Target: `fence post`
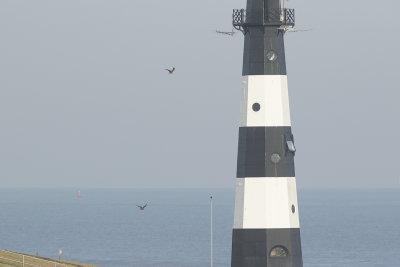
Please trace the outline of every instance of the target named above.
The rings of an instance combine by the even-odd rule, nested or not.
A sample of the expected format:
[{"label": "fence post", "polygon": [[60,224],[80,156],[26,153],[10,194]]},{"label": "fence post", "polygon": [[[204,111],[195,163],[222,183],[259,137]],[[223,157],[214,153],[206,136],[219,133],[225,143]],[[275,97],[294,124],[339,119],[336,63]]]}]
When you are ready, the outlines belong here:
[{"label": "fence post", "polygon": [[22,255],[23,257],[23,267],[25,266],[24,263],[24,255]]}]

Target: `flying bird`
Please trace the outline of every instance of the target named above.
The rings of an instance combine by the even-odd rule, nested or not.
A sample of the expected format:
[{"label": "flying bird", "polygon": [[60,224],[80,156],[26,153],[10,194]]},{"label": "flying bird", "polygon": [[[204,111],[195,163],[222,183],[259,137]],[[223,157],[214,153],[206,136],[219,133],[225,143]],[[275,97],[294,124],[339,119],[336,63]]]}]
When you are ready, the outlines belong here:
[{"label": "flying bird", "polygon": [[173,74],[175,70],[175,67],[171,68],[173,69],[164,69],[166,70],[170,73],[168,74]]},{"label": "flying bird", "polygon": [[147,206],[147,202],[146,204],[142,206],[138,205],[136,205],[140,210],[144,210]]}]

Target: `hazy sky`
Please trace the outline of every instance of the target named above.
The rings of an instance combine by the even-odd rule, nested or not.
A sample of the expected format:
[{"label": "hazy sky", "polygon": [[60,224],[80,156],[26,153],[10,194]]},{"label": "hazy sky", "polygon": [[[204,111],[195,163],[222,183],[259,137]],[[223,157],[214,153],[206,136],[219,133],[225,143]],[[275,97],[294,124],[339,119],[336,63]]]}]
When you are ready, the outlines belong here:
[{"label": "hazy sky", "polygon": [[[241,32],[232,37],[215,34],[215,30],[231,30],[231,9],[245,7],[246,0],[163,0],[155,1],[119,0],[31,1],[0,0],[0,187],[159,187],[233,187],[235,181],[241,81],[243,38]],[[287,6],[295,8],[297,29],[314,29],[308,32],[289,33],[286,37],[286,52],[292,122],[297,150],[295,159],[298,187],[352,188],[357,187],[400,187],[399,159],[400,69],[399,1],[332,1],[314,0],[306,1],[290,0]],[[176,73],[170,76],[162,69],[176,66]]]}]

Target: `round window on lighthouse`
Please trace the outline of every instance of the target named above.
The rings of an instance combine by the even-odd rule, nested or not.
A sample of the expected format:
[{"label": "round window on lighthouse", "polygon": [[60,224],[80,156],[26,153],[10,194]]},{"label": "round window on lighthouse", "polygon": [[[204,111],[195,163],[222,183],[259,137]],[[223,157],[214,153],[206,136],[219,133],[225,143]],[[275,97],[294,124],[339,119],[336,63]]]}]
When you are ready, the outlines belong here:
[{"label": "round window on lighthouse", "polygon": [[254,103],[252,106],[253,111],[258,112],[259,111],[261,107],[259,103]]},{"label": "round window on lighthouse", "polygon": [[275,51],[271,50],[266,53],[266,58],[270,61],[272,62],[276,60],[277,58],[277,53],[276,55]]},{"label": "round window on lighthouse", "polygon": [[277,153],[273,153],[271,156],[271,161],[276,164],[280,162],[281,158],[279,154]]},{"label": "round window on lighthouse", "polygon": [[270,257],[274,258],[278,258],[287,257],[288,255],[288,249],[283,246],[282,246],[279,245],[272,248],[269,254]]}]

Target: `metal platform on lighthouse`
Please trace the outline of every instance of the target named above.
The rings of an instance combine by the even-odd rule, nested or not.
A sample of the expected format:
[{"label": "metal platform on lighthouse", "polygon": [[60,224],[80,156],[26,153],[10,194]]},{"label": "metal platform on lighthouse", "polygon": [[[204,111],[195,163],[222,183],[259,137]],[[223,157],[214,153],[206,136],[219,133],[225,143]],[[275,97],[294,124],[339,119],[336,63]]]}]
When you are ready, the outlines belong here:
[{"label": "metal platform on lighthouse", "polygon": [[264,10],[247,12],[245,9],[234,9],[232,16],[232,24],[235,29],[240,31],[246,35],[248,27],[254,27],[258,26],[263,27],[268,26],[277,27],[278,30],[285,32],[293,28],[295,24],[295,13],[294,9],[282,8],[274,8],[276,9],[271,9],[266,12]]}]

